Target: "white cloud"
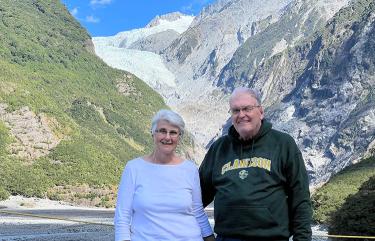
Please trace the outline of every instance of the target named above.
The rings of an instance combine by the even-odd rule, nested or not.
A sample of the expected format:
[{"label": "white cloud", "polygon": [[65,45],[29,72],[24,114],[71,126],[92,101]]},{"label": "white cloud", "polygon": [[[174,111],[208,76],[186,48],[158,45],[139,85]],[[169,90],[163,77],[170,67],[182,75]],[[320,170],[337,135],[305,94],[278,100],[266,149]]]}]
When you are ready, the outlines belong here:
[{"label": "white cloud", "polygon": [[185,13],[194,13],[194,12],[199,10],[203,8],[202,7],[207,5],[212,1],[210,0],[192,0],[191,2],[186,5],[181,7],[181,11]]},{"label": "white cloud", "polygon": [[189,4],[189,5],[184,6],[181,8],[182,12],[191,12],[193,9],[193,4]]},{"label": "white cloud", "polygon": [[111,0],[91,0],[90,3],[90,5],[94,6],[97,5],[106,5],[111,3],[113,1]]},{"label": "white cloud", "polygon": [[92,23],[96,23],[100,22],[100,19],[95,17],[96,16],[90,15],[88,16],[86,16],[86,22]]},{"label": "white cloud", "polygon": [[78,8],[76,7],[74,8],[69,12],[74,16],[75,18],[78,14]]}]

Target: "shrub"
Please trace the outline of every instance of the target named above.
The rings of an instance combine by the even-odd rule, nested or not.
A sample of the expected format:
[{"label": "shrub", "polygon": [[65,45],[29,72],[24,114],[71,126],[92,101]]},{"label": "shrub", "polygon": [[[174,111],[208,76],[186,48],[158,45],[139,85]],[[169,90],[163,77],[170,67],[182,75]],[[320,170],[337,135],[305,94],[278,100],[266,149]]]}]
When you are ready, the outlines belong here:
[{"label": "shrub", "polygon": [[7,191],[2,187],[0,187],[0,200],[4,200],[8,199],[10,195],[8,191]]},{"label": "shrub", "polygon": [[355,195],[363,184],[365,182],[371,177],[375,175],[375,156],[365,159],[360,162],[350,166],[346,168],[332,177],[329,182],[328,182],[320,188],[316,190],[312,197],[312,201],[314,213],[313,217],[315,222],[320,223],[327,223],[331,215],[341,208],[347,198],[351,195]]},{"label": "shrub", "polygon": [[348,196],[343,205],[339,209],[332,213],[332,215],[329,221],[329,233],[336,234],[347,235],[351,235],[374,236],[375,234],[375,175],[362,185],[359,191],[355,194]]}]

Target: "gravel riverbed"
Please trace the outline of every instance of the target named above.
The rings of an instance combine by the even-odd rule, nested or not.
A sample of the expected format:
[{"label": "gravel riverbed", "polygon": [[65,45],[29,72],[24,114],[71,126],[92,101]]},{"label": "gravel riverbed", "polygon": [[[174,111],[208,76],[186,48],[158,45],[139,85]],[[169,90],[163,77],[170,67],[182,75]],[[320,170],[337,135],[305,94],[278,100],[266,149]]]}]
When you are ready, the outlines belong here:
[{"label": "gravel riverbed", "polygon": [[[47,200],[48,199],[27,198],[19,196],[13,196],[7,200],[0,202],[0,241],[90,241],[114,241],[114,229],[113,225],[114,209],[78,207],[63,202]],[[321,226],[313,226],[313,241],[330,241],[323,236],[327,234],[326,229]],[[210,222],[213,226],[213,209],[209,207],[205,210],[210,218]]]}]

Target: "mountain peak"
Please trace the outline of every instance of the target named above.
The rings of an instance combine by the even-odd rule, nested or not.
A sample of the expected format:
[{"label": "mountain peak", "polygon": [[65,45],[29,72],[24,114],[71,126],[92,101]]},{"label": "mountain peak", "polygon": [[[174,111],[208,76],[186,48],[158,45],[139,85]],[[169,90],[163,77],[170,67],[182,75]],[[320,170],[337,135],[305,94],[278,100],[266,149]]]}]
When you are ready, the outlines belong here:
[{"label": "mountain peak", "polygon": [[170,13],[163,15],[160,16],[158,15],[153,19],[146,25],[146,28],[149,28],[154,27],[160,24],[161,20],[166,20],[164,21],[172,22],[178,20],[183,17],[191,17],[193,16],[183,14],[179,12],[173,12],[171,13]]}]

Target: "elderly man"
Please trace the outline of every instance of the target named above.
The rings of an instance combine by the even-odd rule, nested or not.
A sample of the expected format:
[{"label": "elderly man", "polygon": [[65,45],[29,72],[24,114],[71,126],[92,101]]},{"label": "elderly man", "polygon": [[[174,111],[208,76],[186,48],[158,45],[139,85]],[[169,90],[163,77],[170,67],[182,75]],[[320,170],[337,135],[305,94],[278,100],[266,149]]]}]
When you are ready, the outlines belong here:
[{"label": "elderly man", "polygon": [[312,215],[308,182],[308,178],[301,153],[292,137],[285,133],[272,129],[272,124],[264,119],[264,111],[261,105],[261,101],[257,91],[242,87],[234,90],[229,101],[233,124],[226,135],[214,142],[207,153],[199,170],[200,174],[203,201],[204,207],[214,200],[215,233],[218,241],[287,241],[292,235],[294,241],[306,241],[311,240],[311,228],[310,224]]}]

